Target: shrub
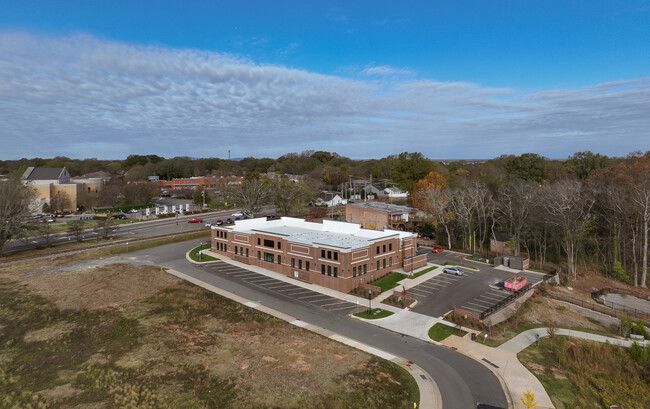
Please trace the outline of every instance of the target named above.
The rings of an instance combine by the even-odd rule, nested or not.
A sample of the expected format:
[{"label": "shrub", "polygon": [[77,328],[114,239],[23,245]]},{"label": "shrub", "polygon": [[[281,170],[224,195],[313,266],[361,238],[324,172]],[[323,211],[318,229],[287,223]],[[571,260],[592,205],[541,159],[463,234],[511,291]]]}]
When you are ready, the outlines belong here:
[{"label": "shrub", "polygon": [[643,321],[639,320],[638,321],[637,320],[633,326],[632,325],[631,331],[633,334],[640,335],[645,336],[643,337],[647,339],[650,338],[643,322]]},{"label": "shrub", "polygon": [[648,363],[649,353],[648,355],[648,350],[644,347],[640,345],[635,342],[634,341],[632,345],[629,349],[629,353],[631,358],[639,365],[644,366]]},{"label": "shrub", "polygon": [[629,274],[626,272],[621,263],[622,262],[615,262],[612,268],[612,274],[614,278],[630,285],[633,285],[633,281]]}]

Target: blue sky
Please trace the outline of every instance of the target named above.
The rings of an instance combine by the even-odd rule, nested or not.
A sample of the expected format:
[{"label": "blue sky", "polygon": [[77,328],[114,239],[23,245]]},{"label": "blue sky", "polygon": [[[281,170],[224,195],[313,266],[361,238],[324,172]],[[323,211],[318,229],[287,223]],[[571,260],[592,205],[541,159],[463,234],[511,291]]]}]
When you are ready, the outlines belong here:
[{"label": "blue sky", "polygon": [[376,158],[405,151],[419,151],[432,158],[487,158],[509,153],[535,152],[560,159],[583,149],[615,156],[650,148],[650,1],[473,1],[460,2],[402,1],[276,1],[199,2],[131,1],[0,1],[0,120],[6,125],[0,128],[0,158],[64,155],[74,157],[121,158],[133,153],[224,157],[228,148],[237,156],[272,156],[309,149],[334,151],[353,158]]}]

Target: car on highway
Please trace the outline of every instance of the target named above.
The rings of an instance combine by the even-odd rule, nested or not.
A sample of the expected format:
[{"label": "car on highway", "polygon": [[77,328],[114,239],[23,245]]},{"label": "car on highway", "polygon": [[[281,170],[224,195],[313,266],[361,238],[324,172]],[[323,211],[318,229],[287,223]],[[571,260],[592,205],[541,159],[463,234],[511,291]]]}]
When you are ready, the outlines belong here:
[{"label": "car on highway", "polygon": [[211,221],[209,221],[205,223],[205,227],[211,227],[213,224],[213,222]]},{"label": "car on highway", "polygon": [[56,214],[56,216],[54,217],[58,218],[62,218],[65,216],[62,214]]},{"label": "car on highway", "polygon": [[230,216],[235,217],[242,217],[243,215],[243,213],[239,212],[235,212],[237,213],[234,213]]},{"label": "car on highway", "polygon": [[56,221],[57,220],[53,217],[48,217],[46,220],[47,223],[51,223]]},{"label": "car on highway", "polygon": [[43,216],[42,214],[36,214],[35,217],[36,219],[40,219],[44,217]]},{"label": "car on highway", "polygon": [[461,276],[464,274],[463,270],[458,267],[445,267],[443,270],[444,273],[453,274],[458,275],[456,276]]},{"label": "car on highway", "polygon": [[433,247],[432,250],[433,253],[439,253],[443,252],[443,249],[440,247]]},{"label": "car on highway", "polygon": [[123,220],[127,219],[126,215],[122,214],[117,214],[119,215],[113,215],[113,219]]},{"label": "car on highway", "polygon": [[188,221],[188,223],[202,223],[203,221],[203,219],[197,218],[190,218]]},{"label": "car on highway", "polygon": [[215,224],[218,226],[223,225],[223,221],[220,219],[218,220],[217,220]]}]

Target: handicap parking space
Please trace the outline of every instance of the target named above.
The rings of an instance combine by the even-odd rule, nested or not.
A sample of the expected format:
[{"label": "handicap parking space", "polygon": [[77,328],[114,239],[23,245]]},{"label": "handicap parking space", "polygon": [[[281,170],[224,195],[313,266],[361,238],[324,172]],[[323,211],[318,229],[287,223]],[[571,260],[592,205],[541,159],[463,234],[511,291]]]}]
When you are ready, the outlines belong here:
[{"label": "handicap parking space", "polygon": [[212,273],[232,278],[234,280],[241,281],[247,284],[262,288],[299,302],[310,304],[328,311],[347,314],[357,307],[357,305],[287,282],[236,266],[222,262],[201,266],[206,270]]}]

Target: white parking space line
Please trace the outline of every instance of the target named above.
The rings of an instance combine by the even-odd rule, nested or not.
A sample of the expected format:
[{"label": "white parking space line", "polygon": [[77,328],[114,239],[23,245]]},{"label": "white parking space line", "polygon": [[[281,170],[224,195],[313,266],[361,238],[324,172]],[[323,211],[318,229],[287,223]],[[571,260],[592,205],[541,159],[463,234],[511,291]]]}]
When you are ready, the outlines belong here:
[{"label": "white parking space line", "polygon": [[247,273],[243,273],[241,274],[237,274],[237,277],[244,279],[247,277],[260,277],[260,275],[256,273],[252,273],[248,274]]},{"label": "white parking space line", "polygon": [[320,305],[318,306],[323,307],[325,307],[337,305],[343,305],[348,303],[346,302],[336,301],[338,302],[331,303]]},{"label": "white parking space line", "polygon": [[299,289],[301,288],[294,286],[289,287],[291,288],[281,289],[276,291],[284,293],[294,292],[302,289]]},{"label": "white parking space line", "polygon": [[330,298],[329,296],[325,296],[321,294],[314,294],[316,295],[312,295],[301,297],[296,297],[300,300],[306,300],[307,302],[318,301],[320,300],[312,300],[316,297],[321,297],[323,298],[319,301],[323,301]]},{"label": "white parking space line", "polygon": [[488,294],[491,294],[499,296],[503,298],[505,298],[508,294],[501,291],[493,290],[489,290]]},{"label": "white parking space line", "polygon": [[272,284],[264,287],[266,288],[275,290],[279,289],[284,288],[290,289],[288,288],[293,288],[293,286],[289,284],[283,283],[279,284]]},{"label": "white parking space line", "polygon": [[268,278],[260,278],[258,279],[247,279],[246,281],[250,283],[254,283],[256,284],[261,283],[274,282],[278,281],[276,279]]},{"label": "white parking space line", "polygon": [[410,293],[418,293],[429,294],[433,294],[434,291],[421,289],[417,288],[411,288],[411,289],[407,291]]},{"label": "white parking space line", "polygon": [[475,299],[471,301],[468,301],[469,304],[475,305],[483,307],[489,307],[495,304],[493,302],[483,301]]},{"label": "white parking space line", "polygon": [[310,294],[311,292],[310,290],[306,290],[302,289],[298,290],[297,289],[295,290],[287,291],[286,295],[292,296],[303,294]]},{"label": "white parking space line", "polygon": [[483,309],[479,309],[465,305],[462,305],[461,308],[471,310],[479,313],[484,311]]},{"label": "white parking space line", "polygon": [[476,298],[479,299],[477,298],[482,298],[486,299],[486,301],[490,302],[490,301],[494,303],[495,302],[501,301],[504,298],[490,296],[482,295],[481,295]]},{"label": "white parking space line", "polygon": [[331,308],[330,311],[335,311],[344,310],[356,307],[355,305],[347,303],[349,304],[345,306],[340,308]]}]

